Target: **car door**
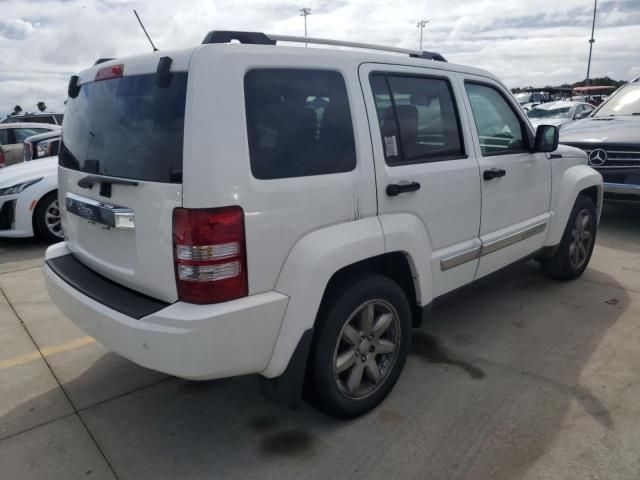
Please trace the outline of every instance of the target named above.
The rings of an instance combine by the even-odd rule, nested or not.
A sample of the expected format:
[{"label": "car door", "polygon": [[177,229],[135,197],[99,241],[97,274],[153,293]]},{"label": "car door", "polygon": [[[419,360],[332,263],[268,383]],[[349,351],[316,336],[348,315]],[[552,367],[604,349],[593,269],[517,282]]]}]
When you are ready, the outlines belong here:
[{"label": "car door", "polygon": [[543,246],[546,231],[549,226],[551,189],[551,164],[545,153],[531,153],[530,149],[534,136],[523,114],[506,89],[499,83],[483,77],[464,75],[461,86],[466,92],[465,101],[474,133],[473,137],[482,180],[482,208],[480,230],[480,237],[482,244],[481,256],[476,277],[481,277],[531,254]]},{"label": "car door", "polygon": [[376,175],[379,218],[386,236],[388,222],[402,214],[407,214],[417,219],[429,236],[422,246],[431,267],[434,297],[472,281],[477,267],[480,242],[478,237],[480,217],[480,185],[478,165],[474,157],[469,124],[461,121],[460,109],[462,92],[455,84],[455,73],[427,68],[374,64],[362,64],[359,71],[371,132]]},{"label": "car door", "polygon": [[5,130],[7,143],[3,144],[5,155],[5,162],[7,166],[14,164],[22,160],[22,144],[17,141],[14,128],[10,128]]}]

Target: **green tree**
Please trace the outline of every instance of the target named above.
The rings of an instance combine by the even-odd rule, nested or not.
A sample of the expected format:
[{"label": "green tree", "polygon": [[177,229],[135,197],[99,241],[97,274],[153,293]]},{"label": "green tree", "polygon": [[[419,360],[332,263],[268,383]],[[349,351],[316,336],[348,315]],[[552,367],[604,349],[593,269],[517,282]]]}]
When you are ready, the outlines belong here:
[{"label": "green tree", "polygon": [[45,103],[41,101],[37,103],[37,107],[40,112],[44,112],[45,111],[47,107]]},{"label": "green tree", "polygon": [[12,115],[18,115],[23,111],[21,106],[19,105],[15,105],[11,114]]}]

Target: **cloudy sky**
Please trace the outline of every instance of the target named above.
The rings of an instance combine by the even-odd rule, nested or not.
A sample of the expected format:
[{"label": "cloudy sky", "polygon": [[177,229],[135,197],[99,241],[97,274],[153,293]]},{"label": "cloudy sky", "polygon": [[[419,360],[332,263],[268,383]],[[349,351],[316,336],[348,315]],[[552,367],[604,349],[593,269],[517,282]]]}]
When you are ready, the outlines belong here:
[{"label": "cloudy sky", "polygon": [[[69,76],[102,57],[123,56],[146,51],[149,46],[131,11],[135,8],[142,17],[153,40],[161,50],[197,45],[210,29],[229,29],[303,35],[303,21],[297,10],[304,6],[312,8],[308,35],[418,48],[417,19],[424,18],[430,21],[424,35],[424,49],[441,52],[451,61],[485,68],[494,72],[510,86],[542,85],[576,81],[585,78],[593,0],[304,0],[298,1],[280,0],[0,0],[0,116],[4,117],[16,103],[28,111],[36,110],[37,101],[45,101],[52,111],[62,111]],[[617,79],[629,79],[640,74],[640,0],[599,0],[592,71],[593,76],[608,75]]]}]

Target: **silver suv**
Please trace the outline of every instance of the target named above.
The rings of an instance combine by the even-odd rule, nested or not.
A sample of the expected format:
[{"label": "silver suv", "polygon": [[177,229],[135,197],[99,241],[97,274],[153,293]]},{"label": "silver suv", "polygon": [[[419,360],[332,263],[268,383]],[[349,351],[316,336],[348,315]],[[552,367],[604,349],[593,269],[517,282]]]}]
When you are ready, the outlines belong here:
[{"label": "silver suv", "polygon": [[604,179],[604,196],[611,199],[640,201],[640,76],[615,91],[590,117],[568,124],[561,130],[560,143],[580,148],[588,154],[589,164],[601,173]]}]

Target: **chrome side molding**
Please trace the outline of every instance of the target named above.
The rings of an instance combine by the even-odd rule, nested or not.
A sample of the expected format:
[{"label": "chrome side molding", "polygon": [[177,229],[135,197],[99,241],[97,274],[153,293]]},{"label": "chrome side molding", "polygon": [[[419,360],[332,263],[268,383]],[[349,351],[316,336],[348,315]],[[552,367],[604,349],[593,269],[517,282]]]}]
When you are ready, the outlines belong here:
[{"label": "chrome side molding", "polygon": [[476,259],[480,257],[481,251],[481,244],[477,244],[468,249],[465,249],[445,257],[440,260],[440,265],[441,271],[445,271],[463,264]]},{"label": "chrome side molding", "polygon": [[445,271],[481,257],[490,254],[531,237],[545,231],[548,222],[544,221],[510,234],[502,238],[483,244],[474,246],[444,257],[440,261],[440,265],[441,271]]},{"label": "chrome side molding", "polygon": [[105,225],[109,227],[114,228],[130,230],[135,229],[135,216],[134,212],[131,208],[123,207],[105,203],[94,199],[87,198],[67,191],[65,201],[66,209],[68,212],[94,223]]},{"label": "chrome side molding", "polygon": [[481,256],[484,256],[524,240],[530,237],[543,232],[546,228],[547,222],[545,221],[526,228],[499,239],[483,244],[481,254]]}]

